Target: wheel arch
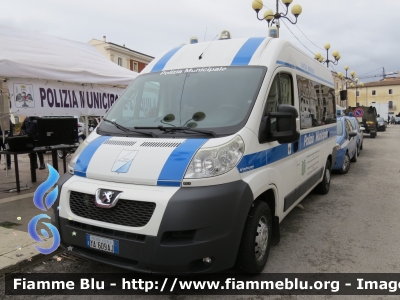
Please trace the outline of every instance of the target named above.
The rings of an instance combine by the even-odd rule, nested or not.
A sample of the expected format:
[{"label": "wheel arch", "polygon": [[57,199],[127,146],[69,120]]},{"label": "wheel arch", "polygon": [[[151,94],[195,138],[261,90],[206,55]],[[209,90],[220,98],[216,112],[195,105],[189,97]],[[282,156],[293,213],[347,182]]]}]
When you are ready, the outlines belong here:
[{"label": "wheel arch", "polygon": [[269,188],[258,196],[255,200],[256,201],[260,201],[264,202],[268,205],[271,212],[272,218],[272,244],[270,245],[274,246],[278,244],[280,240],[280,233],[279,224],[280,222],[278,214],[277,215],[278,209],[278,203],[276,199],[278,199],[277,191],[274,188],[270,187]]}]

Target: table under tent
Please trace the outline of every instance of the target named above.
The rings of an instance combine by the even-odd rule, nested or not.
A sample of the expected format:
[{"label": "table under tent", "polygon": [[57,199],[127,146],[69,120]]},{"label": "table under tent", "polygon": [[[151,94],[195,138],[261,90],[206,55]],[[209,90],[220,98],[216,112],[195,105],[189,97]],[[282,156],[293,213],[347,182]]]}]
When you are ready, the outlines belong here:
[{"label": "table under tent", "polygon": [[124,89],[137,77],[138,73],[122,68],[105,57],[90,44],[77,42],[44,34],[0,26],[0,78],[1,82],[0,89],[0,113],[1,127],[7,129],[9,124],[7,116],[11,113],[16,116],[86,116],[86,131],[88,127],[87,116],[103,116],[109,108],[118,98]]}]

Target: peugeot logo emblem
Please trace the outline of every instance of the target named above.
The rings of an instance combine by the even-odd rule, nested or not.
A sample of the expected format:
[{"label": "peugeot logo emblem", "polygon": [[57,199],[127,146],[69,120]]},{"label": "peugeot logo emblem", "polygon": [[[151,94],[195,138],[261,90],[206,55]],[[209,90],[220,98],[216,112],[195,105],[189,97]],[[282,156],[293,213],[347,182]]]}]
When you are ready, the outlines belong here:
[{"label": "peugeot logo emblem", "polygon": [[122,193],[121,191],[110,190],[104,189],[99,189],[96,191],[95,198],[95,203],[97,207],[107,208],[111,208],[115,206],[117,204],[118,200]]}]

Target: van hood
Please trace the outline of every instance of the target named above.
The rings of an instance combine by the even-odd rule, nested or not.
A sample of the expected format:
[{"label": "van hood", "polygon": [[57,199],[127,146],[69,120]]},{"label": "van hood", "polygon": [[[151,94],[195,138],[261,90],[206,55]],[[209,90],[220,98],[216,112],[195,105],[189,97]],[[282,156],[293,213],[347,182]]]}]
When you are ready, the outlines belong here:
[{"label": "van hood", "polygon": [[104,136],[98,136],[87,145],[77,159],[74,169],[74,175],[99,180],[145,185],[174,186],[180,186],[188,165],[197,151],[208,139],[154,139]]}]

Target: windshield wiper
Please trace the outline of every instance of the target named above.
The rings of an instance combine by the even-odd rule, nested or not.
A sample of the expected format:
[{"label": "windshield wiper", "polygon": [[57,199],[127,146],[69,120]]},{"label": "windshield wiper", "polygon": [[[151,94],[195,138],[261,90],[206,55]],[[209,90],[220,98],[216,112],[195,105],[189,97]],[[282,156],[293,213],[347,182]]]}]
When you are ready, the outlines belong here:
[{"label": "windshield wiper", "polygon": [[160,126],[156,127],[135,127],[138,129],[158,129],[162,131],[168,132],[179,131],[189,131],[206,134],[211,135],[214,137],[217,137],[217,135],[214,131],[204,130],[195,129],[188,127],[169,127]]},{"label": "windshield wiper", "polygon": [[142,134],[154,137],[158,137],[152,132],[146,132],[135,130],[130,129],[123,126],[119,124],[114,121],[113,121],[103,118],[104,121],[112,124],[119,129],[125,132],[133,132]]}]

